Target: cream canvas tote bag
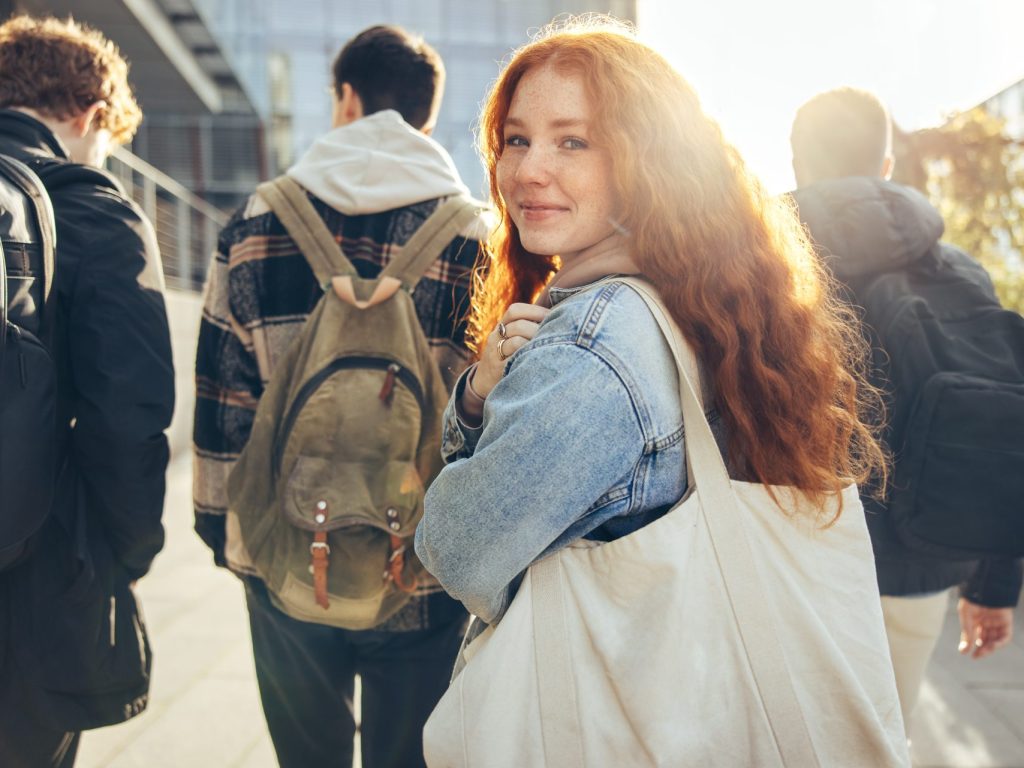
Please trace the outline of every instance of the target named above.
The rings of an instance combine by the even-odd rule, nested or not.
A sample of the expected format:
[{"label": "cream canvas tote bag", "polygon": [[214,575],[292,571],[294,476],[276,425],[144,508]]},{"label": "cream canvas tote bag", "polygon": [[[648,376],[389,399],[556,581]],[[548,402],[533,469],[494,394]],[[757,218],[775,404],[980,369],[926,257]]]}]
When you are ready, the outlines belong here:
[{"label": "cream canvas tote bag", "polygon": [[465,649],[465,664],[424,728],[425,757],[430,768],[562,768],[643,766],[882,767],[910,765],[882,618],[872,551],[856,487],[842,491],[842,516],[828,528],[840,498],[819,511],[796,489],[775,487],[776,504],[763,486],[730,480],[696,393],[696,361],[649,284],[624,278],[646,301],[672,347],[678,366],[691,491],[670,513],[628,536],[608,543],[580,542],[531,565],[504,618]]}]

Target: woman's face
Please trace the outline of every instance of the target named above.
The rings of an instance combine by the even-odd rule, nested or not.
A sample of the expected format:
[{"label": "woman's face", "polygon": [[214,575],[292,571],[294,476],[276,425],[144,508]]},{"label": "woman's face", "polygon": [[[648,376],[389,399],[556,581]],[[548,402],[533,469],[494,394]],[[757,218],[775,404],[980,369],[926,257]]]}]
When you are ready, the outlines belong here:
[{"label": "woman's face", "polygon": [[542,255],[560,255],[564,264],[611,240],[615,234],[613,220],[616,206],[610,158],[607,150],[592,144],[594,112],[579,75],[560,72],[551,65],[544,65],[526,73],[517,85],[504,126],[504,147],[496,169],[498,188],[526,251]]}]

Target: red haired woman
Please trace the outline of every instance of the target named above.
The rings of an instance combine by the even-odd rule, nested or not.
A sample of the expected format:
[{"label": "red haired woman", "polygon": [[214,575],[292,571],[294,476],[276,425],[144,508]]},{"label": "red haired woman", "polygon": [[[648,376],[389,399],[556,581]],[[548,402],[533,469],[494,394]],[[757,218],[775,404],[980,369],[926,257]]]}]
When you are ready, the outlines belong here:
[{"label": "red haired woman", "polygon": [[[825,648],[824,672],[839,679],[853,669],[855,705],[814,702],[796,680],[801,708],[820,708],[822,719],[807,726],[820,755],[853,754],[835,721],[852,713],[877,765],[902,763],[905,753],[863,515],[850,485],[885,465],[878,444],[865,422],[859,336],[842,311],[790,208],[765,193],[682,78],[662,57],[608,19],[555,25],[515,54],[494,87],[484,108],[480,139],[500,223],[489,244],[490,267],[475,293],[471,322],[481,359],[460,381],[447,412],[443,451],[448,463],[428,492],[415,547],[426,568],[482,622],[497,627],[486,643],[505,644],[504,661],[474,656],[455,684],[478,664],[491,672],[483,701],[464,703],[465,735],[485,729],[494,752],[468,764],[503,765],[558,764],[545,731],[542,759],[514,722],[537,688],[521,689],[535,674],[514,668],[521,618],[512,618],[537,563],[555,560],[554,553],[586,552],[591,574],[607,580],[595,603],[641,617],[658,651],[643,650],[637,633],[615,618],[600,630],[569,628],[568,686],[581,713],[585,764],[768,765],[772,726],[762,733],[763,709],[747,701],[729,718],[679,724],[679,733],[700,731],[705,753],[643,725],[648,708],[670,699],[664,717],[700,717],[708,674],[724,702],[746,690],[751,668],[738,660],[700,671],[688,664],[722,641],[701,635],[713,612],[729,613],[724,596],[690,595],[686,609],[653,598],[672,577],[627,552],[650,525],[674,550],[683,572],[713,561],[697,507],[676,504],[688,492],[688,446],[697,424],[682,425],[680,379],[673,351],[631,274],[654,288],[700,365],[708,441],[723,448],[732,476],[764,490],[777,502],[764,525],[799,531],[803,572],[820,567],[807,591],[791,595],[803,612],[800,626],[788,626],[785,604],[773,618],[784,634],[825,625],[810,645]],[[754,526],[745,536],[761,569],[769,569],[781,544]],[[582,586],[549,617],[580,616],[591,592]],[[801,512],[786,511],[779,486],[800,489]],[[643,678],[632,655],[655,652],[653,677]],[[605,660],[603,670],[585,667],[579,643]],[[509,739],[483,722],[497,705]],[[619,729],[621,755],[612,746],[615,718],[629,721]],[[545,651],[525,655],[523,665],[541,664]],[[665,642],[671,645],[679,661],[665,664]],[[606,751],[591,754],[597,730]],[[541,721],[556,717],[541,699]],[[845,611],[857,629],[840,626]],[[832,679],[841,700],[848,687]],[[610,722],[608,698],[618,701]],[[675,621],[690,629],[680,637]]]}]

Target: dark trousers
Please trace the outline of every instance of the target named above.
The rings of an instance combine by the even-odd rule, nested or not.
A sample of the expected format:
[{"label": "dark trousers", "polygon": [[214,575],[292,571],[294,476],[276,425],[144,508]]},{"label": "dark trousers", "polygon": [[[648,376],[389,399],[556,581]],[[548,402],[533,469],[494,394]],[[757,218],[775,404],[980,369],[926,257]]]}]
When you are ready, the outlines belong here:
[{"label": "dark trousers", "polygon": [[295,620],[272,605],[263,582],[251,579],[245,583],[258,684],[265,716],[281,768],[351,768],[356,724],[353,699],[355,675],[361,676],[361,748],[363,768],[417,768],[425,765],[422,754],[422,727],[448,685],[466,623],[466,613],[445,595],[430,596],[428,605],[440,607],[428,616],[428,628],[401,632],[352,631]]},{"label": "dark trousers", "polygon": [[71,768],[74,763],[81,733],[61,731],[55,728],[33,709],[26,691],[18,673],[12,670],[12,664],[0,665],[0,765],[4,768]]}]

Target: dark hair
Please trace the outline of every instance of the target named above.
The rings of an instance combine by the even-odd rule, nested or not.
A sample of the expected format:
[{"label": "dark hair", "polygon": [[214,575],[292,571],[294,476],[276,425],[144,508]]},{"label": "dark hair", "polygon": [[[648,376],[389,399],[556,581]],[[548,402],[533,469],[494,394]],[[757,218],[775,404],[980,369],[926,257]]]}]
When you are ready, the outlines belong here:
[{"label": "dark hair", "polygon": [[801,184],[849,176],[877,176],[890,149],[891,137],[891,122],[886,108],[873,94],[859,89],[844,87],[822,93],[812,98],[797,111],[791,131],[791,143],[795,167],[807,178],[797,180]]},{"label": "dark hair", "polygon": [[406,122],[420,130],[435,118],[440,106],[445,76],[444,66],[438,53],[420,37],[411,35],[400,27],[379,25],[366,29],[346,44],[339,53],[332,66],[335,91],[340,95],[342,84],[347,82],[361,99],[365,115],[388,109],[397,110]]}]

